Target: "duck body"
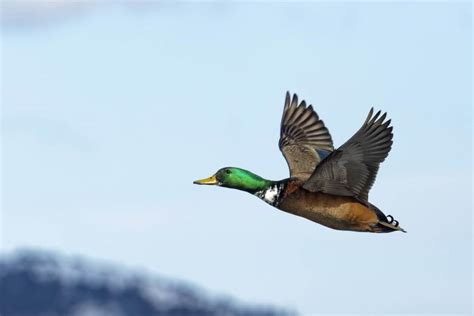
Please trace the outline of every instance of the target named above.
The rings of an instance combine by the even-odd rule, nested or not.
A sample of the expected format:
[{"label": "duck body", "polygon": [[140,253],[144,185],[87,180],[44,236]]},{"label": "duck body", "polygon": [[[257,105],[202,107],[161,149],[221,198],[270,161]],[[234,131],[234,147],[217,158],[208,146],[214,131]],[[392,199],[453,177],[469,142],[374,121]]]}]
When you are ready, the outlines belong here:
[{"label": "duck body", "polygon": [[317,192],[311,192],[303,188],[301,181],[290,179],[286,179],[275,182],[265,190],[255,192],[253,194],[272,206],[285,212],[302,217],[330,228],[338,230],[345,230],[361,232],[393,232],[401,229],[388,223],[386,216],[376,207],[372,204],[366,205],[353,197],[339,196]]}]

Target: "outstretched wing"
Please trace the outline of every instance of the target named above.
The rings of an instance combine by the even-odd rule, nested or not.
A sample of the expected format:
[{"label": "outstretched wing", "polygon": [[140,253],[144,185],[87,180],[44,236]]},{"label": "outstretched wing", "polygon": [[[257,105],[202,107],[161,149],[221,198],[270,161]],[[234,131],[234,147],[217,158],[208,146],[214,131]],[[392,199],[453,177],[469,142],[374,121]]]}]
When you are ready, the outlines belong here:
[{"label": "outstretched wing", "polygon": [[298,98],[295,93],[290,100],[290,95],[287,91],[281,125],[279,147],[283,154],[288,164],[290,172],[290,176],[305,181],[310,177],[318,163],[331,152],[333,151],[333,146],[331,137],[328,130],[310,104],[307,108],[305,100],[298,104]]},{"label": "outstretched wing", "polygon": [[348,196],[352,196],[365,203],[368,203],[368,193],[374,182],[380,163],[384,161],[388,154],[391,148],[393,135],[392,131],[393,127],[389,126],[391,120],[384,122],[386,116],[386,112],[380,117],[380,110],[372,118],[373,112],[373,107],[369,113],[366,120],[360,129],[344,144],[339,148],[333,152],[319,165],[303,187],[308,190],[314,192],[322,192],[335,195]]}]

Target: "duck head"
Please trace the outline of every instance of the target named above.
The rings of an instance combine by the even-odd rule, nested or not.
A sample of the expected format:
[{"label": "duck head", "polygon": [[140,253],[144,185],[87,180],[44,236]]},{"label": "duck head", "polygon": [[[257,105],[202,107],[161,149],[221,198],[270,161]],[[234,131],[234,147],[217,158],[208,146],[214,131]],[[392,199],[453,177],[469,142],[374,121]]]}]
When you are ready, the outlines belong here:
[{"label": "duck head", "polygon": [[271,181],[265,179],[251,172],[244,169],[233,167],[226,167],[218,170],[215,174],[210,177],[203,179],[194,181],[193,184],[206,185],[215,185],[245,191],[252,193],[262,190],[266,189],[271,183]]}]

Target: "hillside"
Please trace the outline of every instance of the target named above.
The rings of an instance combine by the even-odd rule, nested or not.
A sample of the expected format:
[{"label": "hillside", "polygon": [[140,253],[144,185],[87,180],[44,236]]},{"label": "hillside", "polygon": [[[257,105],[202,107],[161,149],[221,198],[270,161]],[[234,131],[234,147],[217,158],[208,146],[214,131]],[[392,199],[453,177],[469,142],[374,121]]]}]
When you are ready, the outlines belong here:
[{"label": "hillside", "polygon": [[290,315],[292,312],[274,307],[241,304],[231,299],[217,296],[211,296],[203,290],[191,285],[131,271],[110,265],[106,266],[84,259],[63,257],[55,254],[33,251],[23,251],[4,257],[0,262],[0,314],[6,316],[106,316],[124,316],[173,315],[180,316],[197,315],[234,316],[254,315],[259,316]]}]

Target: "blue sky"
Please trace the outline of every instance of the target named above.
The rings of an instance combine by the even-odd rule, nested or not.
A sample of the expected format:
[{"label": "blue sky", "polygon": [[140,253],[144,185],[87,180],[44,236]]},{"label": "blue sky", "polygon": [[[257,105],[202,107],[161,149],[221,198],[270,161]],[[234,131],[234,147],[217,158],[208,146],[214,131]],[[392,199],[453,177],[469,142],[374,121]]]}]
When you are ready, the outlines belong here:
[{"label": "blue sky", "polygon": [[[1,247],[4,252],[24,247],[36,247],[102,259],[194,282],[214,292],[224,292],[249,302],[263,302],[296,308],[304,314],[336,312],[367,313],[470,313],[472,306],[472,87],[471,8],[469,3],[294,3],[178,3],[118,4],[34,5],[26,2],[18,7],[4,6],[2,32],[2,222]],[[313,105],[330,130],[336,145],[340,145],[359,128],[371,106],[387,111],[394,125],[394,144],[388,159],[383,163],[369,200],[399,221],[408,232],[380,235],[335,231],[279,211],[242,192],[191,185],[194,179],[206,177],[222,166],[240,166],[272,180],[288,177],[286,164],[278,149],[279,125],[285,91],[295,92]]]}]

